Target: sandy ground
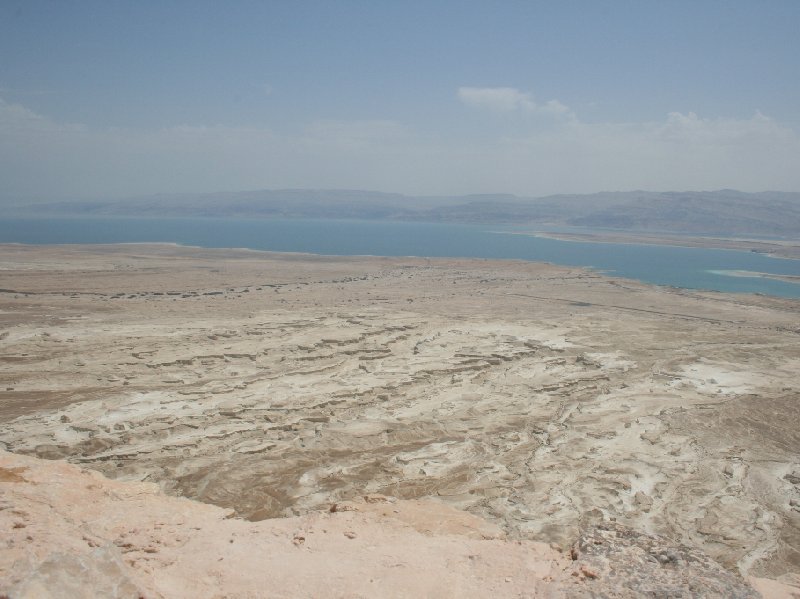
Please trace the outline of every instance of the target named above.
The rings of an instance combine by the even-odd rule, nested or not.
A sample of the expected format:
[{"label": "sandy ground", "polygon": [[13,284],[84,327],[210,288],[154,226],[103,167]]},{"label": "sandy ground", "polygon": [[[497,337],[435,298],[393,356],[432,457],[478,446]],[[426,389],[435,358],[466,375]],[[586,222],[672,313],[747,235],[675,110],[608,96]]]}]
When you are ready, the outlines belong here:
[{"label": "sandy ground", "polygon": [[487,519],[511,537],[567,546],[588,522],[615,521],[701,549],[735,573],[775,578],[800,571],[800,440],[797,374],[800,370],[800,301],[662,289],[575,269],[519,262],[321,257],[148,245],[38,247],[0,246],[0,449],[51,459],[62,458],[122,480],[155,482],[168,493],[215,504],[251,520],[307,514],[371,492],[407,499],[431,498]]}]

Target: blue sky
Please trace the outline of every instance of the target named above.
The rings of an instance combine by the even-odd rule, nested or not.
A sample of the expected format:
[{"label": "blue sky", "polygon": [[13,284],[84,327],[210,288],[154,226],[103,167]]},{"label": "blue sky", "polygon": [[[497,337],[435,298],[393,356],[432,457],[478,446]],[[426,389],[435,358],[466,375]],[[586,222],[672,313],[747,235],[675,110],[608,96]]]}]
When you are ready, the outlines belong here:
[{"label": "blue sky", "polygon": [[0,5],[0,199],[114,197],[151,193],[294,187],[368,188],[417,194],[508,192],[526,195],[635,189],[800,189],[800,1],[435,2],[45,2],[4,0]]}]

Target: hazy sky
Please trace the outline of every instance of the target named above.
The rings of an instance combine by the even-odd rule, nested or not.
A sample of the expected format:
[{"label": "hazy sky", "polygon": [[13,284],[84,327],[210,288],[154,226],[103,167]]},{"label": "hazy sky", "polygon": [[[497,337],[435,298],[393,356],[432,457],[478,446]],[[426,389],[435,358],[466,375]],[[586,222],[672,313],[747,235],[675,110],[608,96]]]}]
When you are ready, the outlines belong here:
[{"label": "hazy sky", "polygon": [[0,0],[0,199],[110,197],[152,193],[295,187],[372,189],[417,194],[505,192],[525,195],[636,189],[665,190],[734,188],[800,191],[800,1],[526,1],[522,2],[410,1],[153,2]]}]

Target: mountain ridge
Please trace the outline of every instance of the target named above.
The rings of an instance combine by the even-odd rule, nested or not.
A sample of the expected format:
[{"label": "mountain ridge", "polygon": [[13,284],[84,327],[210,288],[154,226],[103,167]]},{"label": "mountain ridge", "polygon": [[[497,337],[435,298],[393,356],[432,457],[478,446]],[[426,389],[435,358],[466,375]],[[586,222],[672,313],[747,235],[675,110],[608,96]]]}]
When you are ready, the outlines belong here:
[{"label": "mountain ridge", "polygon": [[15,216],[87,216],[342,219],[385,220],[472,224],[511,224],[536,226],[598,228],[636,232],[664,232],[697,235],[767,236],[796,238],[800,233],[800,192],[743,192],[735,190],[653,192],[649,191],[599,192],[591,194],[562,194],[538,197],[517,196],[512,194],[473,194],[457,196],[416,196],[364,190],[302,189],[270,189],[233,192],[220,192],[197,194],[159,194],[122,200],[58,202],[12,207],[8,212]]}]

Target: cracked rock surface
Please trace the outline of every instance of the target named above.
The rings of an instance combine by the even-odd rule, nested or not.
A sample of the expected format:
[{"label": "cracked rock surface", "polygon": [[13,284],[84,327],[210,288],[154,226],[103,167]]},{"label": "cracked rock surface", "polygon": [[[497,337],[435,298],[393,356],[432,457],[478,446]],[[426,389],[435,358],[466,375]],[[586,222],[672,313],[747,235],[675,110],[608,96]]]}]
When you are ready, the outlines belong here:
[{"label": "cracked rock surface", "polygon": [[800,303],[793,300],[657,288],[581,270],[531,263],[405,258],[339,258],[151,245],[120,246],[0,247],[0,444],[13,453],[70,461],[119,480],[156,482],[163,491],[217,505],[251,520],[302,515],[373,492],[409,500],[430,497],[491,521],[512,538],[540,540],[568,548],[584,527],[611,520],[703,551],[731,572],[775,578],[800,571],[800,386]]}]

